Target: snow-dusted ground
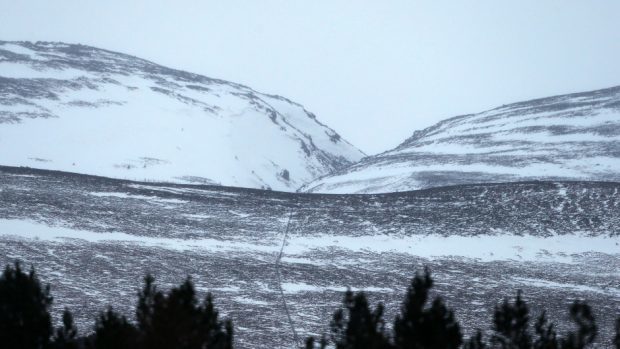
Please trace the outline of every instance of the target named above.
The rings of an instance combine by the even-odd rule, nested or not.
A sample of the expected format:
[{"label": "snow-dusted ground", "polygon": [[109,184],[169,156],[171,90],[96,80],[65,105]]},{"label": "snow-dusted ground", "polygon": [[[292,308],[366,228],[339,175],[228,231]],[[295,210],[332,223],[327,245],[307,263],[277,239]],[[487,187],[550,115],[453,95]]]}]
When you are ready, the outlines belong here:
[{"label": "snow-dusted ground", "polygon": [[450,118],[423,130],[414,132],[413,136],[394,149],[365,159],[347,168],[319,179],[303,187],[304,191],[323,193],[372,193],[402,191],[457,184],[501,182],[532,180],[579,180],[620,181],[620,86],[608,89],[540,99],[507,105],[481,113]]},{"label": "snow-dusted ground", "polygon": [[263,94],[241,85],[167,68],[130,56],[85,46],[56,43],[13,43],[0,41],[0,149],[11,149],[0,153],[0,165],[25,166],[139,180],[211,184],[294,191],[303,184],[360,159],[364,155],[343,139],[334,131],[316,120],[315,116],[301,106],[282,97]]},{"label": "snow-dusted ground", "polygon": [[[459,186],[385,195],[310,195],[202,186],[164,185],[130,182],[64,173],[0,167],[0,263],[11,263],[15,258],[35,266],[44,280],[51,283],[57,312],[66,305],[74,311],[82,331],[90,330],[97,312],[109,304],[131,316],[141,277],[152,271],[163,288],[180,283],[186,274],[192,276],[200,292],[213,291],[219,309],[235,322],[237,347],[290,348],[294,345],[283,302],[287,304],[294,326],[302,336],[323,333],[346,288],[368,291],[372,300],[386,302],[388,320],[394,316],[410,278],[425,265],[430,266],[436,278],[437,291],[444,296],[468,332],[476,327],[488,328],[493,305],[522,288],[531,304],[549,309],[553,316],[564,316],[571,299],[586,298],[594,306],[602,329],[610,329],[620,302],[620,183],[542,182]],[[280,268],[281,284],[277,277],[276,260]]]},{"label": "snow-dusted ground", "polygon": [[[435,234],[425,235],[389,235],[377,230],[377,234],[360,236],[325,234],[309,236],[292,235],[286,241],[286,256],[285,261],[292,263],[317,263],[310,260],[294,256],[306,256],[316,250],[336,249],[348,253],[396,253],[429,259],[462,258],[486,262],[501,261],[540,261],[564,263],[573,263],[574,256],[590,253],[617,254],[620,250],[620,239],[616,236],[597,235],[592,237],[585,231],[567,235],[540,236],[507,234],[492,232],[488,235],[466,236],[453,235],[445,236]],[[0,219],[0,226],[5,237],[19,238],[59,243],[71,240],[80,240],[86,243],[108,243],[131,244],[142,247],[154,247],[179,251],[215,252],[222,253],[240,251],[247,253],[276,253],[280,251],[278,232],[273,232],[274,239],[244,243],[236,237],[229,239],[199,238],[168,238],[133,235],[121,232],[98,232],[67,228],[66,222],[56,221],[51,226],[46,223],[20,219]]]}]

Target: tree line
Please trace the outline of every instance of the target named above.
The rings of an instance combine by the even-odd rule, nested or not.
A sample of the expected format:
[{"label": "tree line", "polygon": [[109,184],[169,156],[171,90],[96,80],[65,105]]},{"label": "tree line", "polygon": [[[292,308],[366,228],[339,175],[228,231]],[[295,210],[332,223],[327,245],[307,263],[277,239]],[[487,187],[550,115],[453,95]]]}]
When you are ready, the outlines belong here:
[{"label": "tree line", "polygon": [[[139,292],[133,322],[109,307],[97,315],[93,331],[85,335],[79,336],[71,312],[66,308],[62,315],[62,326],[53,327],[50,309],[53,300],[49,285],[42,285],[32,267],[29,272],[23,271],[19,262],[7,266],[0,278],[0,348],[15,349],[219,349],[233,349],[233,326],[231,320],[221,320],[210,293],[200,302],[192,282],[188,277],[182,284],[165,292],[158,290],[151,275],[147,275]],[[507,300],[496,306],[492,320],[492,331],[486,334],[479,330],[473,336],[465,339],[452,311],[439,296],[429,301],[429,293],[434,283],[429,271],[425,270],[412,278],[398,315],[390,327],[383,318],[384,308],[381,303],[372,308],[363,292],[346,291],[341,309],[336,310],[328,327],[328,333],[320,338],[307,337],[304,348],[370,349],[580,349],[593,347],[598,331],[592,309],[584,302],[576,301],[569,307],[569,316],[574,324],[574,330],[558,335],[555,325],[549,321],[544,311],[531,323],[530,309],[519,291],[514,300]],[[620,349],[620,318],[617,319],[615,338],[598,341],[605,347]]]},{"label": "tree line", "polygon": [[138,294],[134,324],[110,307],[100,313],[96,319],[93,333],[83,336],[78,336],[71,312],[65,308],[62,317],[62,325],[54,330],[49,310],[53,300],[50,294],[50,285],[42,286],[33,268],[28,274],[22,271],[20,264],[16,262],[13,266],[7,266],[0,278],[0,348],[15,349],[147,349],[194,349],[232,349],[233,329],[231,321],[221,321],[210,294],[201,302],[198,301],[194,286],[189,278],[180,285],[165,293],[157,289],[152,276],[147,275],[144,280],[144,285]]},{"label": "tree line", "polygon": [[[513,302],[507,299],[495,307],[492,320],[492,330],[486,337],[480,329],[470,338],[465,339],[452,310],[448,308],[439,295],[430,302],[429,292],[433,286],[433,280],[427,268],[423,273],[419,273],[411,280],[400,310],[388,332],[383,316],[384,310],[381,302],[372,310],[364,293],[347,291],[344,298],[343,307],[335,312],[331,321],[329,334],[319,339],[307,338],[306,349],[333,347],[337,349],[458,349],[580,349],[593,347],[598,331],[592,309],[584,302],[575,300],[569,309],[569,316],[576,329],[562,335],[557,333],[555,324],[550,322],[545,311],[540,314],[532,325],[529,307],[519,290]],[[609,342],[599,341],[606,348],[620,348],[620,317],[616,320],[615,337]]]}]

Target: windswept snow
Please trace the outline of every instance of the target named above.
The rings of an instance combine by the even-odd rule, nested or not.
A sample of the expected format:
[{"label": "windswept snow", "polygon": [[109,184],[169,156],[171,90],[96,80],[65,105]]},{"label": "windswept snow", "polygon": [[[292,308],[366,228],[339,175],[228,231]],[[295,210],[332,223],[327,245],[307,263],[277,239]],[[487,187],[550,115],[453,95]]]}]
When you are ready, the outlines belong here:
[{"label": "windswept snow", "polygon": [[303,187],[302,191],[321,193],[382,193],[469,183],[509,182],[529,180],[571,180],[620,181],[620,86],[607,89],[541,99],[512,104],[477,114],[460,116],[445,120],[424,130],[416,131],[410,138],[394,149],[365,159],[345,169],[319,179]]},{"label": "windswept snow", "polygon": [[187,202],[183,200],[162,198],[155,196],[135,195],[131,195],[126,193],[116,192],[92,192],[89,194],[98,197],[112,197],[124,199],[129,198],[129,199],[148,200],[154,202],[165,203],[182,204]]},{"label": "windswept snow", "polygon": [[58,170],[145,181],[210,184],[294,191],[301,185],[359,160],[364,155],[301,106],[282,97],[263,94],[241,85],[163,67],[135,57],[86,46],[52,43],[0,42],[0,148],[12,150],[0,153],[0,164]]},{"label": "windswept snow", "polygon": [[[309,237],[294,235],[288,236],[285,251],[287,256],[284,260],[289,263],[317,264],[306,256],[315,253],[341,249],[347,253],[367,252],[375,254],[396,253],[429,259],[461,258],[478,260],[486,262],[515,260],[520,261],[539,261],[571,263],[574,258],[589,253],[617,254],[620,250],[620,238],[601,235],[597,236],[590,236],[585,232],[570,235],[545,237],[537,236],[505,234],[478,236],[460,236],[418,235],[408,234],[396,236],[382,234],[358,236],[340,235],[320,235]],[[211,238],[181,239],[139,236],[120,232],[111,232],[101,233],[69,228],[62,222],[56,222],[52,225],[25,220],[0,219],[2,236],[58,242],[76,239],[91,243],[130,243],[145,247],[155,247],[180,251],[191,250],[200,250],[224,253],[238,251],[249,253],[278,253],[280,249],[275,231],[273,239],[256,242],[241,242],[237,239],[215,239]]]}]

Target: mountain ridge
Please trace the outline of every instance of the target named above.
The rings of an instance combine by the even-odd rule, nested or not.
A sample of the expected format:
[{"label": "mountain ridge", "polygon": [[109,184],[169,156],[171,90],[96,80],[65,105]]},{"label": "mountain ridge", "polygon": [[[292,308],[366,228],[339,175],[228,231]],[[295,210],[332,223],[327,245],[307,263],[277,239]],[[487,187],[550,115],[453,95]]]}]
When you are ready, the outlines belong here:
[{"label": "mountain ridge", "polygon": [[35,167],[129,179],[192,183],[206,183],[245,187],[294,191],[301,185],[319,176],[359,160],[364,154],[323,123],[301,105],[281,96],[260,93],[244,85],[162,66],[138,57],[85,45],[54,42],[14,42],[0,41],[0,146],[15,148],[13,154],[0,155],[0,164]]},{"label": "mountain ridge", "polygon": [[[461,115],[446,119],[415,133],[396,147],[385,152],[364,158],[360,162],[319,178],[313,182],[302,187],[299,191],[345,193],[374,193],[407,190],[464,183],[481,183],[532,180],[606,180],[617,181],[620,175],[620,85],[604,89],[541,98],[508,104],[479,113]],[[593,169],[584,168],[591,165]]]}]

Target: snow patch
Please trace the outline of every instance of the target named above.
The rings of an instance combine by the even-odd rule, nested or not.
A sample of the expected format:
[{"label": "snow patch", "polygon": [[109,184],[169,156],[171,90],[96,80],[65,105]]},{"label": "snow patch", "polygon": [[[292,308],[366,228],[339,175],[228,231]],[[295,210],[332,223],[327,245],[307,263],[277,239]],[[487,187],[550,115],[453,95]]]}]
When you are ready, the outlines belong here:
[{"label": "snow patch", "polygon": [[91,192],[90,195],[101,197],[112,197],[126,199],[132,199],[145,200],[160,203],[164,203],[183,204],[188,202],[184,200],[175,199],[163,198],[154,196],[150,196],[138,195],[131,194],[118,192]]},{"label": "snow patch", "polygon": [[[577,233],[569,235],[556,235],[549,237],[523,236],[507,234],[476,236],[471,237],[430,235],[395,236],[382,234],[361,236],[318,235],[314,236],[289,236],[284,251],[284,261],[290,263],[322,264],[327,262],[323,260],[316,261],[310,255],[318,250],[327,250],[342,249],[356,252],[377,253],[401,253],[428,259],[463,258],[487,262],[507,260],[549,262],[572,263],[574,259],[589,253],[620,254],[620,236],[589,236],[585,233]],[[76,239],[92,243],[120,242],[182,251],[187,250],[204,250],[216,252],[241,251],[273,254],[274,258],[280,251],[280,237],[274,232],[273,238],[252,243],[208,238],[188,239],[177,239],[141,236],[118,232],[100,233],[70,228],[62,225],[53,226],[28,220],[0,219],[0,235],[54,242],[64,242]]]}]

